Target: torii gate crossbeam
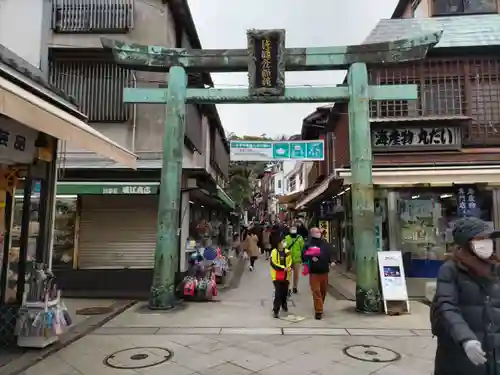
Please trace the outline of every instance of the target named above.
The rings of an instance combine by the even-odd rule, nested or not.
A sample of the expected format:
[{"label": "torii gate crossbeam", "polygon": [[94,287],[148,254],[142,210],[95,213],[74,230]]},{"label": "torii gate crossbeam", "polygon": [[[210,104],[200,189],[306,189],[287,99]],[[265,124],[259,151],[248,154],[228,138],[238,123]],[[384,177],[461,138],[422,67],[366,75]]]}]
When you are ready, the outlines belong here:
[{"label": "torii gate crossbeam", "polygon": [[[418,98],[417,87],[412,85],[369,86],[366,64],[400,63],[424,58],[429,50],[440,41],[442,31],[413,38],[381,43],[353,46],[306,48],[285,48],[285,30],[249,30],[247,34],[248,40],[248,49],[230,50],[189,50],[127,43],[106,39],[102,39],[103,46],[112,50],[116,62],[126,68],[143,71],[168,72],[168,89],[124,89],[124,101],[131,103],[150,103],[166,104],[166,116],[163,146],[163,157],[154,276],[149,306],[154,309],[168,309],[175,305],[175,275],[178,270],[179,244],[179,217],[183,146],[186,103],[282,103],[348,101],[353,219],[357,279],[356,306],[359,312],[379,312],[381,308],[375,232],[374,203],[372,177],[372,154],[369,115],[369,100],[414,100]],[[285,86],[285,71],[337,70],[348,69],[347,86],[289,88]],[[249,71],[249,87],[245,89],[187,88],[187,72],[236,72]]]}]

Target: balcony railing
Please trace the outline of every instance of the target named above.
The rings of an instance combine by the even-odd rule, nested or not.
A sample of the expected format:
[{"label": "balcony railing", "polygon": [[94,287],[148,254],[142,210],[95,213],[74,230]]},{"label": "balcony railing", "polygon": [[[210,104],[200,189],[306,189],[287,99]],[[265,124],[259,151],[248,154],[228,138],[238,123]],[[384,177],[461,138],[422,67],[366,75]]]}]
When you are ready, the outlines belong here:
[{"label": "balcony railing", "polygon": [[64,33],[125,33],[134,27],[134,0],[53,0],[52,5],[52,28],[55,32]]},{"label": "balcony railing", "polygon": [[419,99],[411,101],[404,100],[370,102],[370,115],[372,119],[383,121],[434,120],[449,120],[458,119],[462,120],[467,124],[464,128],[464,143],[472,145],[500,144],[500,58],[458,58],[456,59],[428,59],[418,63],[394,65],[385,67],[379,66],[370,68],[370,83],[378,85],[391,84],[418,84]]}]

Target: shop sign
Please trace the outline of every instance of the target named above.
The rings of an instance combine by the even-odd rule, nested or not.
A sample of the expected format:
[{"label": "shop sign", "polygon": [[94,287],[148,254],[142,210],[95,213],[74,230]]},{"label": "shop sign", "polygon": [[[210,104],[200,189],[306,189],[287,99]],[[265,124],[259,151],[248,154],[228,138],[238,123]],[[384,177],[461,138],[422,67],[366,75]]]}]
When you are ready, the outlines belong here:
[{"label": "shop sign", "polygon": [[251,56],[248,67],[249,85],[249,94],[252,96],[271,95],[278,96],[284,95],[285,87],[285,61],[284,57],[285,45],[285,30],[248,30],[247,35],[248,46]]},{"label": "shop sign", "polygon": [[36,156],[36,148],[35,143],[39,132],[14,121],[0,116],[0,164],[31,164],[34,160]]},{"label": "shop sign", "polygon": [[410,128],[381,128],[372,130],[372,146],[374,150],[397,150],[402,151],[410,149],[419,149],[424,150],[433,149],[455,149],[460,148],[461,144],[460,129],[457,127],[430,127]]},{"label": "shop sign", "polygon": [[324,240],[328,242],[330,242],[330,236],[329,225],[329,221],[325,220],[320,220],[318,224],[318,226],[321,232],[322,238]]},{"label": "shop sign", "polygon": [[479,216],[480,211],[477,205],[477,188],[473,185],[461,185],[457,187],[457,207],[458,215],[463,217],[466,216]]},{"label": "shop sign", "polygon": [[130,185],[125,185],[127,186],[113,187],[103,187],[103,194],[110,194],[139,195],[146,195],[153,194],[153,190],[151,186],[144,186],[140,185],[138,186]]},{"label": "shop sign", "polygon": [[88,183],[72,184],[68,184],[64,183],[58,183],[57,190],[57,194],[78,195],[153,195],[158,193],[159,185],[154,183],[148,184],[129,184],[125,185],[107,184],[92,184]]},{"label": "shop sign", "polygon": [[379,273],[381,282],[384,305],[384,309],[386,313],[389,313],[387,303],[387,301],[399,301],[405,304],[408,314],[410,309],[406,284],[405,276],[401,251],[383,251],[378,253],[378,259]]}]

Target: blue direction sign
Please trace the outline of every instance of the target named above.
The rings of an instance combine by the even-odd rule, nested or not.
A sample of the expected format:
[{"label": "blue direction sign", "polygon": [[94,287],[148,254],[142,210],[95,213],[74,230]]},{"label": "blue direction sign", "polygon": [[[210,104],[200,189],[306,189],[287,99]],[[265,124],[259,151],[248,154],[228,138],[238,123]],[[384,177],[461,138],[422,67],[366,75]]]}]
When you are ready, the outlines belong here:
[{"label": "blue direction sign", "polygon": [[306,159],[320,160],[324,160],[324,142],[322,141],[319,141],[315,142],[308,142],[306,148]]},{"label": "blue direction sign", "polygon": [[231,141],[230,148],[231,148],[230,157],[231,161],[262,161],[285,160],[296,160],[311,161],[324,160],[324,140],[315,140],[313,141],[295,141],[291,142],[283,141]]},{"label": "blue direction sign", "polygon": [[302,142],[291,142],[290,145],[291,150],[291,154],[290,155],[292,159],[304,159],[306,155],[307,148],[306,143]]},{"label": "blue direction sign", "polygon": [[273,146],[273,159],[290,159],[290,143],[286,142],[281,142],[279,143],[274,143]]}]

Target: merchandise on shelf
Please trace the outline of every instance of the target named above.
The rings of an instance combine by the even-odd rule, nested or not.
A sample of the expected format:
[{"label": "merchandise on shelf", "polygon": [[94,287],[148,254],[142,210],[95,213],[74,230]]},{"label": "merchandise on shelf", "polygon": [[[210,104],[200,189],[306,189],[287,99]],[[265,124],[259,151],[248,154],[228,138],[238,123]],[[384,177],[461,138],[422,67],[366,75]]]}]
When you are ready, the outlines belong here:
[{"label": "merchandise on shelf", "polygon": [[16,324],[15,333],[18,337],[18,346],[24,347],[43,348],[53,343],[58,341],[60,335],[65,332],[68,327],[72,325],[72,321],[69,312],[64,304],[61,300],[61,293],[57,289],[54,276],[50,270],[45,269],[43,264],[37,263],[32,272],[23,299]]}]

